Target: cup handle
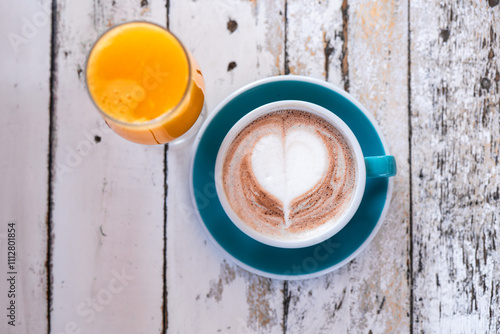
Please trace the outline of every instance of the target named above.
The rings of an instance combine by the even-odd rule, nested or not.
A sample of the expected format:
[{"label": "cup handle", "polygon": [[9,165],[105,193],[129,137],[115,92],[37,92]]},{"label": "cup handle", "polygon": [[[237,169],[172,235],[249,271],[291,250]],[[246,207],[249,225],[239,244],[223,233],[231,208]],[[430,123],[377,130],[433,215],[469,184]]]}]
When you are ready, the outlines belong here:
[{"label": "cup handle", "polygon": [[397,172],[397,168],[396,163],[394,156],[390,155],[386,155],[384,156],[379,156],[365,157],[366,175],[367,178],[384,177],[390,177],[395,176]]}]

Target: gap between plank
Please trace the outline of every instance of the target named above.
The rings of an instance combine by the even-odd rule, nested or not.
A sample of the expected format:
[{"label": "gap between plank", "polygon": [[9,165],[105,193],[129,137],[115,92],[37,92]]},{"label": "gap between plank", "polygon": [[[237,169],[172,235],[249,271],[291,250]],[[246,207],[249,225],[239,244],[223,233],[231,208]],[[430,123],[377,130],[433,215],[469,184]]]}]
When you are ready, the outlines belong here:
[{"label": "gap between plank", "polygon": [[51,5],[51,22],[50,57],[49,99],[49,127],[47,169],[48,167],[47,192],[47,213],[46,217],[47,233],[47,248],[46,263],[47,295],[46,293],[47,303],[47,333],[50,334],[51,328],[52,293],[53,275],[52,271],[53,267],[52,259],[53,253],[53,192],[54,170],[55,134],[55,109],[57,81],[57,66],[56,62],[57,50],[57,0],[52,0]]},{"label": "gap between plank", "polygon": [[166,0],[166,5],[165,3],[166,11],[166,27],[168,31],[170,27],[170,0]]},{"label": "gap between plank", "polygon": [[414,289],[413,274],[413,211],[412,204],[413,200],[412,195],[412,133],[411,110],[411,25],[410,4],[411,0],[408,0],[407,5],[408,16],[407,19],[407,32],[408,36],[407,41],[407,58],[408,56],[407,65],[408,76],[407,87],[408,91],[407,95],[408,101],[408,136],[409,138],[408,143],[409,155],[408,159],[409,167],[409,240],[409,264],[408,262],[410,293],[410,298],[409,302],[410,310],[410,326],[409,330],[410,334],[413,334],[413,327],[414,317],[413,313],[414,307],[414,297],[413,293]]},{"label": "gap between plank", "polygon": [[289,64],[288,51],[287,47],[288,37],[288,21],[287,17],[288,13],[287,6],[288,8],[288,4],[287,0],[285,0],[284,7],[284,74],[286,75],[290,74]]},{"label": "gap between plank", "polygon": [[[163,219],[163,227],[164,231],[163,236],[164,241],[163,248],[164,246],[163,253],[163,289],[162,312],[162,333],[165,334],[167,333],[168,325],[168,302],[167,279],[167,215],[168,207],[167,205],[168,187],[167,181],[168,173],[167,157],[168,151],[168,144],[164,144],[164,159],[163,163],[164,185],[164,196]],[[169,31],[170,21],[170,0],[167,0],[165,5],[166,9],[166,27]]]},{"label": "gap between plank", "polygon": [[282,328],[283,330],[283,334],[286,334],[287,330],[287,323],[288,317],[289,305],[291,297],[291,292],[289,292],[288,285],[288,281],[285,280],[283,284],[283,318],[282,320],[283,324]]},{"label": "gap between plank", "polygon": [[342,79],[344,82],[344,90],[349,93],[349,75],[348,52],[348,29],[349,17],[348,8],[349,10],[348,0],[343,0],[341,8],[342,14],[342,34],[343,40],[341,58],[341,69]]},{"label": "gap between plank", "polygon": [[167,299],[168,295],[167,286],[167,204],[168,186],[167,182],[168,170],[167,162],[168,144],[164,144],[164,158],[163,165],[164,183],[164,195],[163,218],[163,240],[164,238],[163,247],[163,289],[162,312],[162,333],[165,334],[168,328],[168,316]]}]

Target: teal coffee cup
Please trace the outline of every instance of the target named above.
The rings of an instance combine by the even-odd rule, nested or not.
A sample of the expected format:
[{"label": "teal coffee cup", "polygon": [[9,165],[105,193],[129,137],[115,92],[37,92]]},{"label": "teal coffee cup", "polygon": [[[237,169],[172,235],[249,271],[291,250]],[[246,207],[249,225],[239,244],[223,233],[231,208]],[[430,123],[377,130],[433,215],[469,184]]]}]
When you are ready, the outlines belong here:
[{"label": "teal coffee cup", "polygon": [[264,244],[281,248],[300,248],[315,245],[333,236],[346,226],[359,208],[364,192],[367,178],[386,178],[396,175],[396,162],[392,155],[364,156],[356,137],[349,127],[333,112],[313,103],[295,100],[284,100],[263,105],[251,111],[234,124],[223,140],[217,155],[215,169],[215,181],[217,194],[223,209],[234,225],[251,238]]}]

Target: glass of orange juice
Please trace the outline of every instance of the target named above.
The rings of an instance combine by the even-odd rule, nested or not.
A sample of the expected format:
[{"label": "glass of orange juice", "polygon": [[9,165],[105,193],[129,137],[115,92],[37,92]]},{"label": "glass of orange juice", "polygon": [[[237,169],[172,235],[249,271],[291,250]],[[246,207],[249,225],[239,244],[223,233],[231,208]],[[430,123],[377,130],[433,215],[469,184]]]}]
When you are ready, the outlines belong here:
[{"label": "glass of orange juice", "polygon": [[113,27],[100,36],[89,53],[86,66],[86,81],[89,95],[109,126],[122,137],[136,143],[147,144],[179,143],[197,131],[202,121],[200,115],[204,109],[204,81],[199,65],[191,54],[174,35],[161,26],[146,22],[137,21],[120,24]]}]

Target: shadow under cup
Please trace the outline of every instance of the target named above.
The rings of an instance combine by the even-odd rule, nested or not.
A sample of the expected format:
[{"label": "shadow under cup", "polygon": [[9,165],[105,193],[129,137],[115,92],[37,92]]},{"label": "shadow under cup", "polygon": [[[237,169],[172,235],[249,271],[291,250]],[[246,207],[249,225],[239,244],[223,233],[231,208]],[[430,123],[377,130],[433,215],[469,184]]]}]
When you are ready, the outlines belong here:
[{"label": "shadow under cup", "polygon": [[175,36],[161,26],[149,22],[135,21],[117,25],[104,32],[95,43],[89,54],[86,65],[86,80],[88,92],[94,104],[108,125],[120,136],[135,143],[151,145],[169,143],[177,143],[196,132],[201,124],[201,114],[204,109],[205,83],[199,65],[191,54]]},{"label": "shadow under cup", "polygon": [[[270,246],[285,248],[302,248],[318,244],[330,238],[341,230],[351,219],[356,212],[361,202],[365,189],[366,175],[365,162],[370,168],[370,177],[383,177],[393,173],[378,160],[375,162],[365,161],[362,150],[355,136],[348,126],[336,115],[323,107],[308,102],[292,100],[285,100],[267,104],[254,109],[239,120],[229,131],[222,142],[218,152],[215,167],[215,182],[220,203],[231,221],[244,233],[257,241]],[[223,178],[222,173],[225,159],[234,140],[247,126],[256,120],[271,114],[287,110],[296,110],[315,115],[332,125],[345,143],[353,159],[352,166],[355,170],[354,183],[348,204],[343,207],[341,213],[330,221],[327,219],[324,224],[315,227],[303,234],[286,238],[278,237],[258,232],[259,227],[251,227],[234,211],[240,209],[231,205],[223,185]],[[380,160],[391,160],[392,156],[380,156]],[[285,212],[285,204],[281,202],[283,212]],[[242,192],[243,188],[238,188],[238,192]],[[338,205],[335,203],[330,201],[331,205]],[[271,157],[270,162],[276,159]],[[262,203],[256,205],[262,207]],[[253,150],[250,155],[254,156]],[[270,168],[268,163],[266,169]]]}]

